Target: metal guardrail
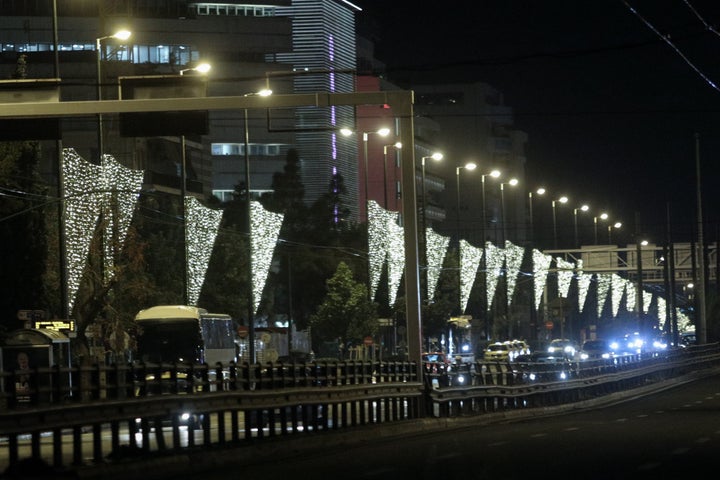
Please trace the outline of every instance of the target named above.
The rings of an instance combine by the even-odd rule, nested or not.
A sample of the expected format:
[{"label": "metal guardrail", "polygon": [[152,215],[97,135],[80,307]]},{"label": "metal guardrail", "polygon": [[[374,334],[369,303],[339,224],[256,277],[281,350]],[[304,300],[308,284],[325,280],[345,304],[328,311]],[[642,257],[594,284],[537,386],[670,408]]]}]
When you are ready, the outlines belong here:
[{"label": "metal guardrail", "polygon": [[[609,360],[574,362],[566,372],[567,366],[512,363],[477,363],[454,366],[444,373],[418,372],[416,364],[404,362],[356,362],[210,366],[204,365],[123,365],[38,369],[30,372],[38,377],[27,398],[19,399],[12,386],[21,372],[0,373],[4,389],[0,394],[0,470],[13,470],[26,458],[44,462],[56,469],[78,469],[89,464],[120,462],[139,456],[165,455],[191,448],[210,448],[215,445],[262,442],[266,437],[300,436],[369,425],[411,421],[426,417],[472,416],[505,410],[518,410],[572,403],[720,365],[720,348],[715,344],[658,354],[622,356]],[[180,415],[189,411],[189,420]],[[466,376],[462,385],[457,378]]]}]

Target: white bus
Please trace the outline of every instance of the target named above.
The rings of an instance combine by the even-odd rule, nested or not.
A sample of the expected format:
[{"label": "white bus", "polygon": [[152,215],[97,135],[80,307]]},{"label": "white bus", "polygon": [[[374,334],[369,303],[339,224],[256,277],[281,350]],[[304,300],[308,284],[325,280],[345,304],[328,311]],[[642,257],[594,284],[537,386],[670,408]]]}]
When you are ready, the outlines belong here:
[{"label": "white bus", "polygon": [[142,310],[136,315],[135,320],[138,328],[136,359],[142,362],[159,363],[171,363],[175,362],[195,364],[205,363],[212,367],[219,363],[226,366],[237,358],[235,338],[236,331],[231,317],[226,314],[209,313],[204,309],[192,306],[178,305],[168,305],[166,306],[157,306]]}]

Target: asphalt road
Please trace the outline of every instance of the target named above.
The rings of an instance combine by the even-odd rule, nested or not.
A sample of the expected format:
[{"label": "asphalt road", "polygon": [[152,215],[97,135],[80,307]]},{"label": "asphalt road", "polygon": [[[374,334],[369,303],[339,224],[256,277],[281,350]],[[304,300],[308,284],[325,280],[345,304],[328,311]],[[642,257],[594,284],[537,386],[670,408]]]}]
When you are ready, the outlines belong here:
[{"label": "asphalt road", "polygon": [[[202,474],[203,480],[246,478],[260,478],[264,480],[298,478],[349,479],[481,479],[550,478],[593,479],[684,478],[715,470],[720,453],[720,376],[705,378],[654,394],[606,407],[559,415],[427,434],[382,440],[351,447],[333,446],[331,437],[323,453],[288,454],[238,465],[220,467]],[[185,477],[174,475],[175,480],[199,478],[197,472]]]}]

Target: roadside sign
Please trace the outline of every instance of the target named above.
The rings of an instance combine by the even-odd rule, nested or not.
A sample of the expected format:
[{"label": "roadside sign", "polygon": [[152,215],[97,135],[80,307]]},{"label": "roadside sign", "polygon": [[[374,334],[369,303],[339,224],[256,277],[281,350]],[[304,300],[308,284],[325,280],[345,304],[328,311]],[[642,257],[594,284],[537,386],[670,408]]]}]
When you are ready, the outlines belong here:
[{"label": "roadside sign", "polygon": [[366,336],[363,341],[364,345],[365,345],[369,346],[373,344],[373,338],[370,336]]},{"label": "roadside sign", "polygon": [[547,321],[545,324],[545,328],[549,330],[552,330],[554,327],[554,323],[551,321]]}]

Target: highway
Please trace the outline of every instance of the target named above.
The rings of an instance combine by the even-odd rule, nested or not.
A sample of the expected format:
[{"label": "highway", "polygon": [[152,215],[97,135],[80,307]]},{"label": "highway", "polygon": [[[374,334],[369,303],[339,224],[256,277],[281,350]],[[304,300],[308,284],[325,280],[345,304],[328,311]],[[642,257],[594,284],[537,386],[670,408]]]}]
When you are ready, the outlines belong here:
[{"label": "highway", "polygon": [[[691,382],[650,395],[605,407],[552,416],[424,434],[368,442],[350,447],[336,444],[330,435],[322,452],[288,452],[269,458],[265,455],[254,461],[226,465],[201,475],[204,480],[226,479],[238,477],[272,479],[303,478],[381,479],[473,479],[556,478],[591,479],[685,478],[714,470],[720,448],[720,375]],[[185,476],[172,476],[176,479],[198,479],[197,472],[190,472]]]}]

